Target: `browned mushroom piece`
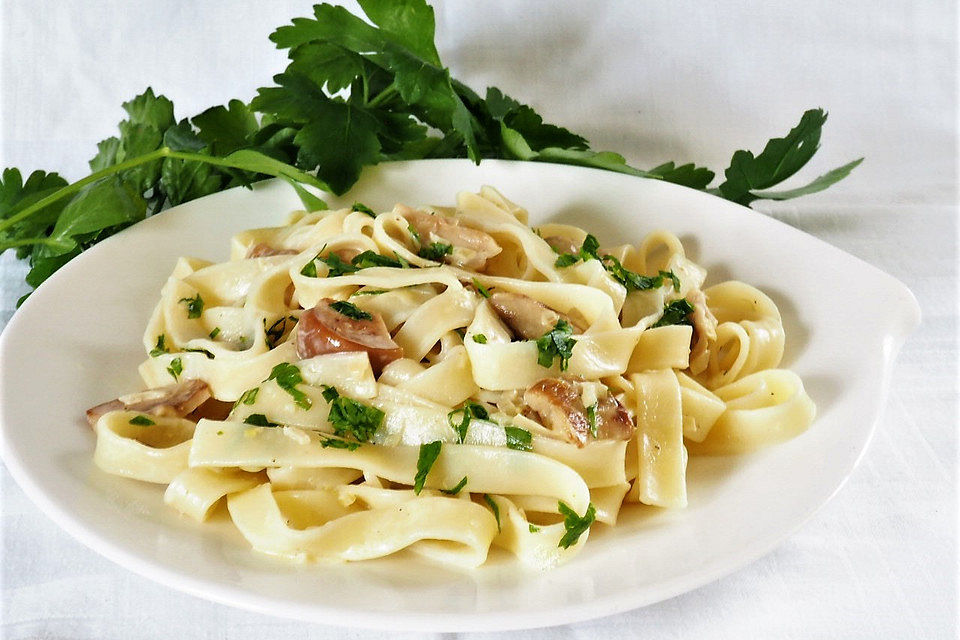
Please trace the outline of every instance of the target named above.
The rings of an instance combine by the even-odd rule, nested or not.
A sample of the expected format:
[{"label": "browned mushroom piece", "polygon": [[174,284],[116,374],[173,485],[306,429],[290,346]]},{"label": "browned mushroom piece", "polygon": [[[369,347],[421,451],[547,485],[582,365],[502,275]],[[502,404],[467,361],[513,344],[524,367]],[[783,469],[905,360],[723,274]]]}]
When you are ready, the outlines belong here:
[{"label": "browned mushroom piece", "polygon": [[538,339],[555,328],[558,320],[563,319],[570,323],[578,334],[583,329],[569,317],[550,308],[539,301],[523,294],[504,292],[498,292],[490,295],[489,302],[498,315],[511,330],[517,338],[528,340]]},{"label": "browned mushroom piece", "polygon": [[403,357],[403,350],[392,338],[380,314],[373,313],[370,318],[359,319],[344,315],[330,305],[336,301],[325,297],[314,307],[301,315],[298,327],[297,350],[299,357],[303,359],[330,353],[362,351],[367,353],[374,372],[378,375],[387,364]]},{"label": "browned mushroom piece", "polygon": [[284,249],[276,248],[264,243],[258,243],[249,249],[246,258],[253,258],[268,257],[280,255],[296,255],[298,251],[291,249]]},{"label": "browned mushroom piece", "polygon": [[579,246],[571,239],[564,236],[550,236],[542,238],[558,253],[571,253],[575,254],[579,252]]},{"label": "browned mushroom piece", "polygon": [[[560,378],[546,378],[537,382],[527,389],[524,395],[524,404],[538,416],[541,423],[548,428],[563,435],[565,439],[582,447],[593,437],[591,433],[591,422],[582,400],[582,384],[576,381]],[[615,397],[608,393],[602,397],[598,397],[595,411],[596,439],[629,440],[635,431],[634,422],[626,410]]]},{"label": "browned mushroom piece", "polygon": [[209,387],[203,380],[187,379],[175,384],[128,395],[93,407],[85,411],[89,425],[94,426],[99,418],[107,412],[125,410],[151,414],[159,416],[168,416],[183,417],[195,410],[211,398]]},{"label": "browned mushroom piece", "polygon": [[422,243],[427,244],[440,240],[453,246],[453,253],[445,257],[445,261],[465,269],[477,271],[482,270],[486,265],[487,260],[501,253],[502,249],[492,236],[485,232],[462,224],[460,220],[454,217],[437,214],[431,214],[416,210],[399,204],[398,211],[418,233]]},{"label": "browned mushroom piece", "polygon": [[716,340],[717,336],[716,330],[718,323],[716,318],[710,310],[704,292],[699,289],[694,289],[687,294],[686,298],[694,307],[694,311],[689,315],[693,328],[690,357],[689,361],[691,373],[698,374],[706,369],[708,362],[708,349],[711,342]]}]

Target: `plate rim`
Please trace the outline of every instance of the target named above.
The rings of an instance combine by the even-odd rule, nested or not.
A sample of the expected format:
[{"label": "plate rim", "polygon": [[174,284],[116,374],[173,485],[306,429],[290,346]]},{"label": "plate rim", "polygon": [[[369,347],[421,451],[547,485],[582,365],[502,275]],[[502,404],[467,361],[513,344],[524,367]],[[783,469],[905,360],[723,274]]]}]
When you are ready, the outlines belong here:
[{"label": "plate rim", "polygon": [[[763,557],[798,530],[842,489],[866,453],[887,408],[890,384],[896,358],[904,342],[920,323],[920,306],[909,288],[890,274],[812,235],[753,209],[739,205],[707,193],[647,178],[618,174],[626,181],[636,180],[656,182],[667,188],[695,194],[736,208],[743,214],[767,220],[856,261],[887,282],[889,289],[901,296],[896,305],[902,313],[898,324],[889,326],[886,335],[888,342],[882,357],[882,372],[879,392],[864,440],[855,458],[843,471],[842,477],[829,494],[796,518],[792,526],[737,554],[729,554],[726,560],[704,572],[690,572],[674,579],[654,597],[641,597],[633,590],[594,599],[556,611],[510,611],[495,614],[471,612],[459,613],[388,612],[368,611],[361,616],[355,611],[319,602],[308,605],[263,596],[207,578],[196,578],[167,567],[151,558],[145,558],[102,536],[47,495],[13,451],[8,438],[9,427],[0,410],[0,457],[16,482],[35,505],[69,535],[92,550],[124,568],[166,586],[200,598],[265,614],[319,623],[359,628],[436,632],[459,631],[497,631],[549,627],[608,616],[660,602],[707,585]],[[4,393],[6,379],[4,355],[11,335],[19,332],[19,319],[24,315],[17,310],[0,335],[0,398]],[[380,166],[418,165],[440,163],[468,168],[474,164],[462,159],[435,159],[384,163]],[[545,164],[543,170],[599,173],[610,177],[611,172],[580,166]],[[125,230],[90,249],[97,252],[101,245],[111,245],[127,235]],[[204,200],[244,188],[238,187],[184,204],[195,207]],[[485,164],[532,164],[524,161],[483,160]],[[257,188],[276,183],[275,179],[258,183]],[[69,266],[53,275],[50,280],[60,278]],[[29,309],[34,300],[32,295],[23,305]]]}]

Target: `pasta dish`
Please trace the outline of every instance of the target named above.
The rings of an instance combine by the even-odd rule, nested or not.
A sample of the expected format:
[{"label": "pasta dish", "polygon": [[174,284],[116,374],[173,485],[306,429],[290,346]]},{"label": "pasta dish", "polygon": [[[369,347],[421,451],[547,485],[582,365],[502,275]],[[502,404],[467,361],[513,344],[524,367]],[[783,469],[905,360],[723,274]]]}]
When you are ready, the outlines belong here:
[{"label": "pasta dish", "polygon": [[788,439],[806,430],[816,411],[797,375],[780,367],[785,338],[780,313],[769,296],[741,281],[705,285],[706,271],[687,257],[678,238],[665,230],[649,233],[639,245],[606,246],[582,228],[558,224],[528,225],[528,213],[489,186],[477,193],[459,193],[455,207],[405,207],[377,213],[360,203],[339,211],[294,212],[285,226],[249,230],[234,236],[226,263],[181,257],[164,285],[143,338],[148,357],[138,368],[146,389],[91,408],[86,415],[96,434],[95,464],[105,472],[165,486],[164,501],[186,516],[203,522],[224,504],[231,521],[256,551],[301,561],[334,562],[372,559],[404,551],[465,568],[484,564],[492,545],[508,550],[527,566],[546,569],[567,561],[583,548],[593,528],[615,525],[621,508],[634,502],[670,509],[685,508],[687,456],[741,453]]}]

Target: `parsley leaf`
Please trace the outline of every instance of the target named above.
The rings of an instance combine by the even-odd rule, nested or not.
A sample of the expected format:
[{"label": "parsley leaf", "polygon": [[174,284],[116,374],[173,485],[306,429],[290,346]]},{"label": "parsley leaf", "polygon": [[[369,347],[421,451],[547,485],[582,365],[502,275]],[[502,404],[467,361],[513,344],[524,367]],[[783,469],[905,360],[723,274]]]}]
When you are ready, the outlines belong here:
[{"label": "parsley leaf", "polygon": [[423,489],[425,481],[441,450],[442,445],[442,441],[435,441],[427,444],[421,444],[420,446],[414,485],[415,494],[419,495]]},{"label": "parsley leaf", "polygon": [[376,253],[368,249],[354,257],[350,262],[358,269],[364,269],[374,267],[381,267],[404,268],[404,265],[399,261]]},{"label": "parsley leaf", "polygon": [[239,404],[247,405],[251,405],[255,404],[259,391],[259,387],[256,387],[246,390],[235,403],[234,407],[241,405]]},{"label": "parsley leaf", "polygon": [[453,249],[452,245],[439,242],[431,242],[433,243],[421,247],[418,253],[419,256],[425,259],[438,262],[442,262],[445,256],[451,254]]},{"label": "parsley leaf", "polygon": [[355,451],[360,448],[361,444],[358,442],[352,442],[329,437],[321,440],[321,448],[331,448],[342,449],[351,451]]},{"label": "parsley leaf", "polygon": [[536,341],[538,352],[538,365],[548,368],[552,366],[554,358],[559,358],[561,371],[567,370],[572,353],[573,348],[577,341],[571,337],[573,329],[569,322],[561,318],[557,322],[554,328]]},{"label": "parsley leaf", "polygon": [[302,409],[306,410],[311,408],[312,402],[308,396],[303,392],[296,388],[296,385],[302,383],[303,381],[299,368],[291,363],[283,362],[273,367],[270,376],[264,381],[274,380],[279,387],[291,395],[296,405]]},{"label": "parsley leaf", "polygon": [[528,525],[528,529],[530,533],[536,533],[540,531],[540,527],[537,526],[532,523]]},{"label": "parsley leaf", "polygon": [[222,330],[218,327],[215,327],[209,334],[209,338],[212,340],[216,338]]},{"label": "parsley leaf", "polygon": [[322,397],[330,403],[328,419],[334,429],[335,435],[342,436],[351,435],[356,441],[367,442],[380,426],[385,416],[384,412],[376,408],[346,397],[340,396],[336,389],[332,387],[325,387]]},{"label": "parsley leaf", "polygon": [[508,448],[520,451],[532,451],[532,433],[519,427],[511,426],[504,427],[506,435],[506,444]]},{"label": "parsley leaf", "polygon": [[139,415],[129,420],[129,424],[139,426],[152,426],[156,424],[153,420],[143,415]]},{"label": "parsley leaf", "polygon": [[486,344],[487,342],[487,337],[483,334],[477,333],[479,334],[474,334],[472,337],[473,341],[479,344]]},{"label": "parsley leaf", "polygon": [[171,361],[169,367],[168,365],[167,370],[174,379],[176,381],[177,381],[183,370],[181,358],[177,357]]},{"label": "parsley leaf", "polygon": [[332,309],[345,316],[353,319],[364,320],[372,319],[373,316],[367,312],[346,301],[336,301],[329,304]]},{"label": "parsley leaf", "polygon": [[[450,425],[457,433],[459,442],[463,443],[465,439],[469,425],[473,418],[485,420],[489,420],[489,413],[483,405],[468,400],[462,407],[453,410],[448,413],[447,418]],[[456,420],[459,415],[459,421]]]},{"label": "parsley leaf", "polygon": [[254,413],[246,417],[243,422],[251,425],[263,427],[277,427],[281,425],[268,420],[264,414]]},{"label": "parsley leaf", "polygon": [[[322,258],[318,255],[317,259],[326,264],[328,268],[327,277],[335,277],[357,272],[359,268],[346,262],[336,253],[329,253],[327,256]],[[316,277],[316,269],[315,262],[312,262],[313,268],[312,277]],[[300,272],[304,275],[309,275],[302,271]]]},{"label": "parsley leaf", "polygon": [[565,533],[560,540],[558,544],[560,548],[567,549],[578,541],[582,534],[588,530],[595,520],[595,507],[590,503],[583,517],[581,517],[571,508],[563,502],[559,500],[558,505],[558,512],[564,516],[564,521]]},{"label": "parsley leaf", "polygon": [[351,294],[351,297],[357,296],[370,295],[378,295],[383,294],[388,292],[388,290],[382,289],[369,289],[367,290],[358,290]]},{"label": "parsley leaf", "polygon": [[597,408],[597,402],[585,408],[586,410],[586,416],[589,426],[590,433],[594,438],[598,438],[598,425],[596,412]]},{"label": "parsley leaf", "polygon": [[362,203],[358,202],[354,202],[351,208],[354,211],[365,213],[367,215],[374,218],[376,217],[376,213],[370,208]]},{"label": "parsley leaf", "polygon": [[157,357],[161,355],[169,352],[166,346],[165,339],[165,334],[160,334],[157,339],[156,346],[148,353],[152,357]]},{"label": "parsley leaf", "polygon": [[488,289],[484,286],[480,282],[475,276],[472,280],[474,286],[481,295],[485,298],[490,298],[490,293]]},{"label": "parsley leaf", "polygon": [[460,492],[466,485],[468,481],[468,477],[464,476],[453,488],[449,489],[440,489],[441,492],[448,495],[458,495]]},{"label": "parsley leaf", "polygon": [[498,531],[499,533],[501,531],[501,527],[500,512],[498,504],[492,499],[490,495],[485,493],[483,496],[484,501],[488,504],[493,512],[495,518],[497,523]]},{"label": "parsley leaf", "polygon": [[695,309],[694,305],[685,299],[681,298],[665,304],[662,316],[651,328],[682,324],[690,324],[688,317]]},{"label": "parsley leaf", "polygon": [[203,312],[203,300],[198,292],[196,298],[180,298],[180,302],[185,302],[187,305],[187,318],[193,320],[200,317]]}]

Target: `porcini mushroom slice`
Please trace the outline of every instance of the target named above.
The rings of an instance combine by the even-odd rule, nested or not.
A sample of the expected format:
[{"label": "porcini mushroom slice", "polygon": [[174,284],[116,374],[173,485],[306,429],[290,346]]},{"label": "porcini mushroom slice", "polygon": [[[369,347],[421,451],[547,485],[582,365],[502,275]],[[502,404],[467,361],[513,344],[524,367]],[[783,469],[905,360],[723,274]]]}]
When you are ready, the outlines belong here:
[{"label": "porcini mushroom slice", "polygon": [[517,338],[528,340],[537,339],[555,328],[558,320],[563,319],[570,323],[575,332],[581,332],[581,327],[569,317],[550,308],[537,300],[523,294],[504,292],[497,292],[490,296],[489,301],[498,315],[513,332]]},{"label": "porcini mushroom slice", "polygon": [[468,270],[482,270],[486,265],[487,260],[499,254],[503,250],[492,236],[483,231],[461,224],[460,220],[454,217],[422,212],[399,204],[397,210],[418,233],[422,244],[427,245],[433,242],[441,242],[452,245],[454,249],[450,255],[445,256],[445,261]]},{"label": "porcini mushroom slice", "polygon": [[403,357],[403,350],[392,338],[381,316],[373,312],[369,318],[356,318],[343,314],[330,305],[337,301],[324,297],[316,306],[302,314],[298,325],[297,350],[299,357],[304,359],[324,354],[342,352],[363,351],[368,354],[372,368],[377,376],[388,363]]},{"label": "porcini mushroom slice", "polygon": [[87,420],[92,427],[101,416],[108,412],[121,410],[134,411],[156,415],[183,417],[192,412],[209,399],[211,395],[208,385],[204,381],[196,379],[187,379],[175,384],[128,395],[94,406],[86,411]]},{"label": "porcini mushroom slice", "polygon": [[[587,409],[583,404],[581,384],[572,380],[556,378],[546,378],[535,383],[527,389],[524,395],[524,403],[531,410],[536,413],[543,425],[561,435],[567,440],[579,446],[585,445],[592,436],[591,431],[591,423]],[[608,393],[602,397],[598,398],[595,413],[597,439],[611,439],[626,440],[633,436],[635,426],[631,417],[615,397]]]}]

